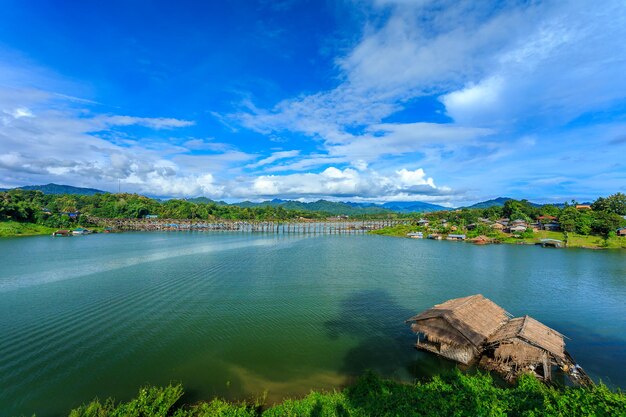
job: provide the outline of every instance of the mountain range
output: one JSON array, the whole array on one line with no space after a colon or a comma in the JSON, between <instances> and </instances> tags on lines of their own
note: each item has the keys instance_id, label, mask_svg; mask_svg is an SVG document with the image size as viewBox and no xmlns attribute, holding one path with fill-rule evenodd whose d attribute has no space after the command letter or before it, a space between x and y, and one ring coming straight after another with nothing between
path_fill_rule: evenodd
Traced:
<instances>
[{"instance_id":1,"label":"mountain range","mask_svg":"<svg viewBox=\"0 0 626 417\"><path fill-rule=\"evenodd\" d=\"M87 195L104 194L109 192L91 188L76 187L68 185L62 185L51 183L44 185L32 185L17 187L12 189L20 189L30 191L41 191L45 194L64 194ZM0 189L0 191L7 191L11 189Z\"/></svg>"}]
</instances>

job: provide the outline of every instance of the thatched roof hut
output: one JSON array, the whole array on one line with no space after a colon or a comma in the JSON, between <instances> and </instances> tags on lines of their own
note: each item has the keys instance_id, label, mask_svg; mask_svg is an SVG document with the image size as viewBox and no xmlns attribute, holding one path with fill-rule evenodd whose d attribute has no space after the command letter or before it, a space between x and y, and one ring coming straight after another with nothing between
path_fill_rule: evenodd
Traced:
<instances>
[{"instance_id":1,"label":"thatched roof hut","mask_svg":"<svg viewBox=\"0 0 626 417\"><path fill-rule=\"evenodd\" d=\"M536 320L527 316L512 319L504 325L488 338L486 345L489 349L493 349L493 355L495 362L504 364L513 379L517 373L530 370L534 371L543 368L542 377L548 381L551 377L551 365L562 365L568 362L565 351L564 336Z\"/></svg>"},{"instance_id":2,"label":"thatched roof hut","mask_svg":"<svg viewBox=\"0 0 626 417\"><path fill-rule=\"evenodd\" d=\"M411 328L418 336L417 347L465 364L473 360L482 350L484 342L509 319L508 313L490 300L479 294L472 296L449 300L433 307L407 320L411 324Z\"/></svg>"}]
</instances>

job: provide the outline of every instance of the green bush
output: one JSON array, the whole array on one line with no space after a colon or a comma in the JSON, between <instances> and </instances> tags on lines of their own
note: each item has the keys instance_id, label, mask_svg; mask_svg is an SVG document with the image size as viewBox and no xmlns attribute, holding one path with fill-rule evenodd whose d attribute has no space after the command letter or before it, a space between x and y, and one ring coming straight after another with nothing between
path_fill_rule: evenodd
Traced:
<instances>
[{"instance_id":1,"label":"green bush","mask_svg":"<svg viewBox=\"0 0 626 417\"><path fill-rule=\"evenodd\" d=\"M70 417L119 417L123 416L142 417L210 417L255 417L304 416L317 417L414 416L419 417L478 416L492 417L501 416L529 417L548 416L570 417L585 416L626 416L626 395L620 391L614 392L602 384L589 388L555 388L546 386L530 375L521 375L515 387L503 388L496 385L489 374L479 373L472 375L457 372L435 377L428 381L406 384L382 378L371 372L366 373L357 382L340 392L313 392L301 399L289 399L263 410L259 404L245 403L232 403L217 399L192 405L177 404L183 393L180 384L163 388L142 388L136 398L126 403L117 404L110 399L102 403L96 400L71 412Z\"/></svg>"}]
</instances>

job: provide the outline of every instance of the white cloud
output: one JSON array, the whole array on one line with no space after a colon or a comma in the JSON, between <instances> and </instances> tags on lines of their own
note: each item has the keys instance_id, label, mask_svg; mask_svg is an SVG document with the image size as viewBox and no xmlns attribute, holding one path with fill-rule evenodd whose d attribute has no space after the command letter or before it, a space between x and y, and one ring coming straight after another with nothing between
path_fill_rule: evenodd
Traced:
<instances>
[{"instance_id":1,"label":"white cloud","mask_svg":"<svg viewBox=\"0 0 626 417\"><path fill-rule=\"evenodd\" d=\"M294 158L300 154L300 150L291 150L289 151L282 151L274 152L268 157L262 159L252 164L245 166L248 168L257 168L261 167L266 166L280 160Z\"/></svg>"},{"instance_id":2,"label":"white cloud","mask_svg":"<svg viewBox=\"0 0 626 417\"><path fill-rule=\"evenodd\" d=\"M104 124L112 126L122 126L139 125L154 129L168 129L192 126L194 123L193 121L183 120L172 118L156 118L136 117L117 115L111 116L103 116L95 119L104 123Z\"/></svg>"},{"instance_id":3,"label":"white cloud","mask_svg":"<svg viewBox=\"0 0 626 417\"><path fill-rule=\"evenodd\" d=\"M455 121L465 124L470 124L475 122L474 118L476 114L482 114L501 107L502 105L502 93L504 81L501 77L495 76L486 79L478 84L471 84L460 90L455 91L443 96L441 100L446 107L447 112Z\"/></svg>"},{"instance_id":4,"label":"white cloud","mask_svg":"<svg viewBox=\"0 0 626 417\"><path fill-rule=\"evenodd\" d=\"M33 113L27 108L25 107L19 107L8 113L10 114L10 115L17 119L24 117L34 117Z\"/></svg>"},{"instance_id":5,"label":"white cloud","mask_svg":"<svg viewBox=\"0 0 626 417\"><path fill-rule=\"evenodd\" d=\"M526 22L527 32L516 36L510 47L496 54L494 65L485 69L463 88L451 92L441 97L448 113L457 123L485 125L505 125L510 128L531 121L536 124L561 125L585 113L605 110L626 98L626 79L621 75L625 70L626 52L622 46L622 39L626 38L626 9L620 1L607 1L600 7L591 7L583 1L541 5L541 18Z\"/></svg>"},{"instance_id":6,"label":"white cloud","mask_svg":"<svg viewBox=\"0 0 626 417\"><path fill-rule=\"evenodd\" d=\"M427 177L423 169L410 170L403 168L389 175L384 175L373 170L358 171L351 168L340 169L335 167L329 167L319 173L300 173L285 175L262 175L245 184L233 189L230 196L246 198L250 197L265 198L279 197L288 198L305 198L309 199L324 198L339 199L343 198L372 199L377 201L396 200L413 200L428 196L449 198L453 193L449 187L437 187L432 177Z\"/></svg>"},{"instance_id":7,"label":"white cloud","mask_svg":"<svg viewBox=\"0 0 626 417\"><path fill-rule=\"evenodd\" d=\"M146 140L125 137L117 138L113 127L140 125L156 130L190 126L193 122L180 119L136 117L120 115L100 115L79 107L87 103L70 97L27 89L0 87L0 176L7 185L18 185L48 182L52 181L76 185L90 186L102 189L115 189L118 181L123 183L126 191L146 193L160 195L185 196L209 193L220 196L222 187L216 183L209 169L219 168L220 157L227 161L239 161L248 160L254 156L231 149L213 149L222 152L214 155L212 166L207 166L208 161L204 159L201 166L175 163L176 156L188 152L188 148L173 146L166 141L158 143L151 138ZM165 159L173 154L174 158Z\"/></svg>"}]
</instances>

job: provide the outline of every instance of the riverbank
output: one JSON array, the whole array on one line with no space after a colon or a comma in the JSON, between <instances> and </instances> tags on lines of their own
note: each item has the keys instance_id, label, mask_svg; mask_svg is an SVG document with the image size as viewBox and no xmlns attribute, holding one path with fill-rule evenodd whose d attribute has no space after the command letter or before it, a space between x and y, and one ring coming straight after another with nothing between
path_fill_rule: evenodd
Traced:
<instances>
[{"instance_id":1,"label":"riverbank","mask_svg":"<svg viewBox=\"0 0 626 417\"><path fill-rule=\"evenodd\" d=\"M527 236L523 237L515 237L511 235L500 232L491 237L498 243L535 245L541 239L551 239L560 240L567 243L567 248L606 249L626 249L626 237L611 237L605 240L602 236L585 235L581 235L574 233L568 233L566 238L565 234L561 232L557 232L541 230L533 233L532 237ZM407 234L416 230L415 225L400 225L369 232L369 233L386 236L401 237L407 238ZM424 232L424 237L428 234ZM468 236L468 242L471 237Z\"/></svg>"},{"instance_id":2,"label":"riverbank","mask_svg":"<svg viewBox=\"0 0 626 417\"><path fill-rule=\"evenodd\" d=\"M602 384L591 388L549 388L527 374L522 376L515 387L503 388L497 386L488 374L465 375L457 371L447 375L435 377L428 381L405 384L379 377L372 373L367 373L342 391L326 392L313 391L302 399L288 399L279 404L265 406L263 398L239 403L228 402L220 399L185 405L182 385L173 385L163 388L150 387L142 388L133 400L116 404L112 399L102 402L95 400L70 412L69 417L80 417L108 415L140 415L145 417L171 415L178 417L230 416L245 417L312 416L433 416L474 415L478 416L537 415L585 416L594 415L622 415L626 409L626 394L619 391L613 392Z\"/></svg>"},{"instance_id":3,"label":"riverbank","mask_svg":"<svg viewBox=\"0 0 626 417\"><path fill-rule=\"evenodd\" d=\"M65 229L61 227L54 228L33 223L29 223L9 221L2 221L0 224L0 238L7 237L33 236L50 235L60 229ZM96 233L100 233L104 231L104 227L92 226L88 226L89 230ZM72 230L82 226L77 225L68 229L68 230Z\"/></svg>"},{"instance_id":4,"label":"riverbank","mask_svg":"<svg viewBox=\"0 0 626 417\"><path fill-rule=\"evenodd\" d=\"M45 235L49 235L55 231L56 229L32 223L25 223L10 221L0 222L0 237L11 237L28 236Z\"/></svg>"}]
</instances>

